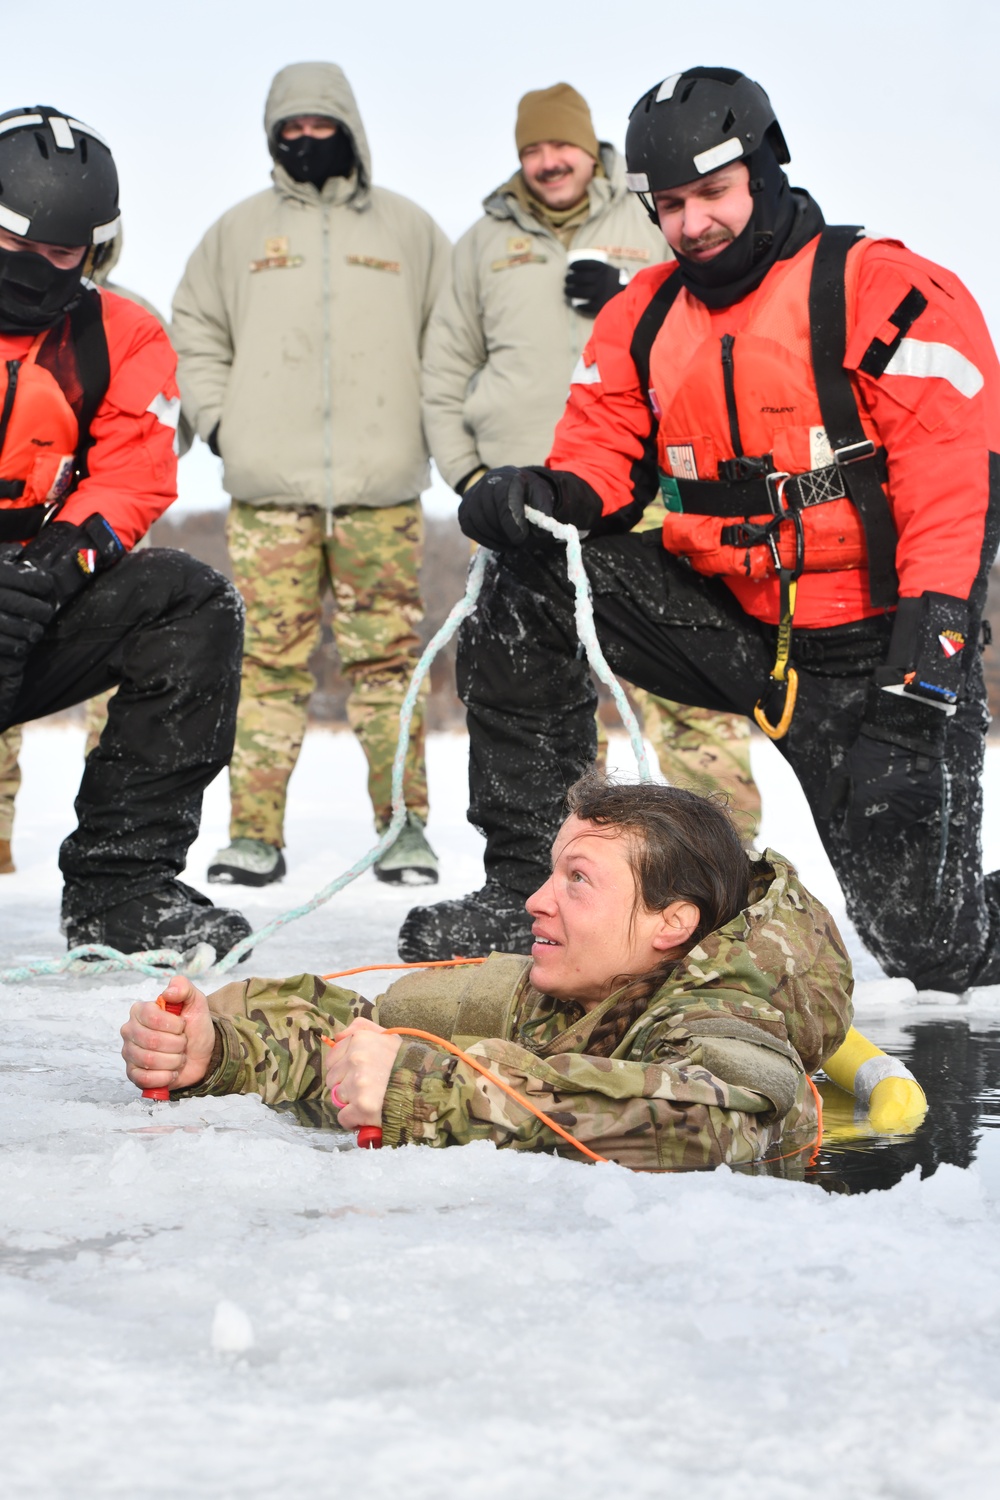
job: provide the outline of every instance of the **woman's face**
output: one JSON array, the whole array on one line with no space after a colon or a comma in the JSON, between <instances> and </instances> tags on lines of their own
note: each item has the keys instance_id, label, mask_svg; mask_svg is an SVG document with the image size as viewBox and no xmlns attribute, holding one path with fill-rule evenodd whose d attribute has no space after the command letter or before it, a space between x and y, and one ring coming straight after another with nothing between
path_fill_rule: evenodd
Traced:
<instances>
[{"instance_id":1,"label":"woman's face","mask_svg":"<svg viewBox=\"0 0 1000 1500\"><path fill-rule=\"evenodd\" d=\"M616 831L581 820L574 815L565 822L553 845L551 878L525 902L533 923L531 983L539 990L560 999L574 998L592 1007L607 997L623 975L639 975L657 966L669 952L689 939L701 918L696 906L680 900L657 912L635 911L636 890L625 838Z\"/></svg>"}]
</instances>

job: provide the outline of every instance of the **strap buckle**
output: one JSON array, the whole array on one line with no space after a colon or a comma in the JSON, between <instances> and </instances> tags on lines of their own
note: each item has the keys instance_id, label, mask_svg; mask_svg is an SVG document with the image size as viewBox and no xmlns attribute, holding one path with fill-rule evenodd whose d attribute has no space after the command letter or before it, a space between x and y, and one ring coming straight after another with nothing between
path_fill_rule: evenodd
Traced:
<instances>
[{"instance_id":1,"label":"strap buckle","mask_svg":"<svg viewBox=\"0 0 1000 1500\"><path fill-rule=\"evenodd\" d=\"M785 487L791 476L787 471L772 471L766 475L765 482L772 512L775 516L786 515L786 507L784 501L784 493Z\"/></svg>"},{"instance_id":2,"label":"strap buckle","mask_svg":"<svg viewBox=\"0 0 1000 1500\"><path fill-rule=\"evenodd\" d=\"M842 466L865 460L874 458L876 453L876 447L873 441L869 439L844 446L833 450L834 461L837 465Z\"/></svg>"}]
</instances>

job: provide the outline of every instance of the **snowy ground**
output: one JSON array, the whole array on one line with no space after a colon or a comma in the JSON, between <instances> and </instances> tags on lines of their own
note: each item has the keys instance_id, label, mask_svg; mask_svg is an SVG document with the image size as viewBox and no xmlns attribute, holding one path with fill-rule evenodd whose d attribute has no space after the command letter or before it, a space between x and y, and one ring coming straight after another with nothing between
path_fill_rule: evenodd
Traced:
<instances>
[{"instance_id":1,"label":"snowy ground","mask_svg":"<svg viewBox=\"0 0 1000 1500\"><path fill-rule=\"evenodd\" d=\"M0 1490L8 1497L261 1496L277 1493L384 1497L667 1496L690 1489L724 1500L766 1487L767 1500L989 1495L1000 1463L1000 1266L1000 1131L985 1136L971 1170L945 1166L921 1182L915 1173L890 1191L840 1198L810 1186L730 1175L648 1176L478 1148L357 1153L348 1138L305 1131L247 1098L144 1105L124 1079L115 1037L132 995L155 993L152 981L44 980L0 990L0 1141ZM39 726L27 732L15 849L19 873L1 880L0 965L59 951L57 844L70 826L83 737L74 729ZM311 733L292 790L287 879L277 892L246 893L242 906L256 923L308 896L369 847L361 755L349 735ZM363 878L327 908L282 933L251 959L251 972L279 974L395 959L394 933L413 896ZM464 822L464 739L431 739L432 839L443 859L442 896L479 884L479 840ZM772 746L754 742L769 842L795 858L808 884L842 915L840 895L799 793ZM890 1040L909 1017L933 1015L940 1001L883 978L856 942L861 1020ZM224 780L211 789L187 878L197 884L226 831ZM987 867L1000 865L1000 749L991 749L987 778ZM1000 1024L1000 992L983 992L944 1011L980 1027Z\"/></svg>"}]
</instances>

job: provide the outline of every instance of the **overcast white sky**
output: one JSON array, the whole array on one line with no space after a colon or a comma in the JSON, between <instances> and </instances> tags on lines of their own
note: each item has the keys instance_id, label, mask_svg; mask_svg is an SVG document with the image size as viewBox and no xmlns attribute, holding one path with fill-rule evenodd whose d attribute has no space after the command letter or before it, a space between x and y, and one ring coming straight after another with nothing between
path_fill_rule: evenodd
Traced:
<instances>
[{"instance_id":1,"label":"overcast white sky","mask_svg":"<svg viewBox=\"0 0 1000 1500\"><path fill-rule=\"evenodd\" d=\"M998 272L997 72L1000 5L989 0L774 0L673 5L649 0L560 0L501 0L497 3L381 0L339 6L317 0L182 0L154 7L109 0L91 10L74 0L48 0L44 7L4 0L0 107L51 103L95 125L112 143L120 170L127 245L115 277L167 310L187 257L208 225L228 206L268 184L269 162L260 118L273 72L291 60L328 59L343 65L358 97L372 149L375 181L418 200L454 239L478 216L481 198L516 166L512 131L520 94L565 78L588 97L599 135L621 146L630 106L652 82L690 65L714 63L741 68L767 87L791 149L791 180L812 190L830 222L856 222L893 236L960 273L980 301L996 334L1000 331ZM181 467L182 494L189 503L220 498L213 462L199 445Z\"/></svg>"}]
</instances>

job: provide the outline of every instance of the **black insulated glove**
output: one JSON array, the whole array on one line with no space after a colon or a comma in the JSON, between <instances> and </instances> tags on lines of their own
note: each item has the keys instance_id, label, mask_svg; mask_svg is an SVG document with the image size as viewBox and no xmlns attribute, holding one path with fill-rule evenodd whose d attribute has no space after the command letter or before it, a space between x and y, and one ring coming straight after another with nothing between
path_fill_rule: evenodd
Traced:
<instances>
[{"instance_id":1,"label":"black insulated glove","mask_svg":"<svg viewBox=\"0 0 1000 1500\"><path fill-rule=\"evenodd\" d=\"M521 468L506 466L489 471L464 492L458 510L459 523L464 535L488 549L499 550L522 545L528 538L532 527L525 514L525 507L529 506L562 523L589 530L601 515L601 500L585 481L572 474L538 468Z\"/></svg>"},{"instance_id":2,"label":"black insulated glove","mask_svg":"<svg viewBox=\"0 0 1000 1500\"><path fill-rule=\"evenodd\" d=\"M43 527L36 538L22 548L17 566L25 570L37 570L48 575L52 585L55 603L54 608L61 608L86 588L95 576L115 564L124 553L124 548L113 529L100 514L95 513L79 525L54 521Z\"/></svg>"},{"instance_id":3,"label":"black insulated glove","mask_svg":"<svg viewBox=\"0 0 1000 1500\"><path fill-rule=\"evenodd\" d=\"M47 572L22 564L24 548L18 545L4 547L0 556L0 697L10 698L9 687L14 680L19 688L26 657L42 636L57 607L54 581Z\"/></svg>"},{"instance_id":4,"label":"black insulated glove","mask_svg":"<svg viewBox=\"0 0 1000 1500\"><path fill-rule=\"evenodd\" d=\"M966 665L970 610L967 600L939 593L926 592L916 598L901 598L898 605L886 665L875 670L875 682L899 696L936 706L939 711L951 709L961 699Z\"/></svg>"},{"instance_id":5,"label":"black insulated glove","mask_svg":"<svg viewBox=\"0 0 1000 1500\"><path fill-rule=\"evenodd\" d=\"M620 291L627 280L627 274L618 268L597 260L581 259L570 264L565 279L565 298L579 312L590 317L595 317L607 303Z\"/></svg>"},{"instance_id":6,"label":"black insulated glove","mask_svg":"<svg viewBox=\"0 0 1000 1500\"><path fill-rule=\"evenodd\" d=\"M829 816L846 803L844 829L851 843L863 842L872 831L891 833L910 824L930 818L943 807L947 793L944 757L947 717L937 709L889 693L872 684L861 733L839 767L834 771L824 812Z\"/></svg>"}]
</instances>

